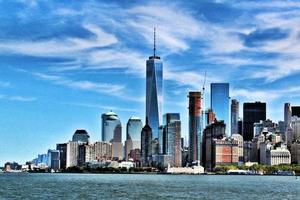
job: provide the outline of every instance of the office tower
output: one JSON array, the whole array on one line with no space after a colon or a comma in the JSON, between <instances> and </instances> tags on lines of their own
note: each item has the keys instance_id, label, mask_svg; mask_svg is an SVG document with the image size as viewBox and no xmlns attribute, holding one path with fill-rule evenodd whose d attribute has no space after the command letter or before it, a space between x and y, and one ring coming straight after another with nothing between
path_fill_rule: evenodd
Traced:
<instances>
[{"instance_id":1,"label":"office tower","mask_svg":"<svg viewBox=\"0 0 300 200\"><path fill-rule=\"evenodd\" d=\"M161 140L162 144L162 154L167 154L167 146L168 138L167 127L168 123L170 123L172 121L176 120L180 120L180 114L178 113L166 113L165 115L164 113L163 120L163 124L165 124L161 127L163 127L162 138Z\"/></svg>"},{"instance_id":2,"label":"office tower","mask_svg":"<svg viewBox=\"0 0 300 200\"><path fill-rule=\"evenodd\" d=\"M165 146L166 151L165 154L170 156L172 157L172 161L171 165L176 167L180 167L182 163L181 144L181 127L180 114L178 113L168 113L164 115L165 130L166 136L166 143L165 141L166 147Z\"/></svg>"},{"instance_id":3,"label":"office tower","mask_svg":"<svg viewBox=\"0 0 300 200\"><path fill-rule=\"evenodd\" d=\"M253 103L244 103L243 106L243 135L244 141L251 141L253 137L253 133L254 123L259 122L261 120L265 121L266 119L266 103L259 102L255 102Z\"/></svg>"},{"instance_id":4,"label":"office tower","mask_svg":"<svg viewBox=\"0 0 300 200\"><path fill-rule=\"evenodd\" d=\"M57 144L56 147L56 151L57 149L60 153L60 169L66 169L66 165L67 149L67 144L65 143L61 143L63 144Z\"/></svg>"},{"instance_id":5,"label":"office tower","mask_svg":"<svg viewBox=\"0 0 300 200\"><path fill-rule=\"evenodd\" d=\"M78 147L79 149L79 143L77 142L73 142L71 141L67 143L67 147L66 160L66 168L76 166L78 165L78 156L79 152Z\"/></svg>"},{"instance_id":6,"label":"office tower","mask_svg":"<svg viewBox=\"0 0 300 200\"><path fill-rule=\"evenodd\" d=\"M229 103L229 83L211 83L211 108L215 114L218 121L219 120L223 120L226 126L226 136L230 137L230 122Z\"/></svg>"},{"instance_id":7,"label":"office tower","mask_svg":"<svg viewBox=\"0 0 300 200\"><path fill-rule=\"evenodd\" d=\"M238 128L239 112L239 102L235 99L234 98L231 102L231 135L236 134L238 134Z\"/></svg>"},{"instance_id":8,"label":"office tower","mask_svg":"<svg viewBox=\"0 0 300 200\"><path fill-rule=\"evenodd\" d=\"M292 106L291 109L291 113L292 111L291 116L295 116L300 117L300 106Z\"/></svg>"},{"instance_id":9,"label":"office tower","mask_svg":"<svg viewBox=\"0 0 300 200\"><path fill-rule=\"evenodd\" d=\"M243 135L243 122L240 118L238 121L238 134Z\"/></svg>"},{"instance_id":10,"label":"office tower","mask_svg":"<svg viewBox=\"0 0 300 200\"><path fill-rule=\"evenodd\" d=\"M141 158L142 166L146 167L151 165L152 147L152 130L148 123L147 117L146 119L146 124L143 128L141 132Z\"/></svg>"},{"instance_id":11,"label":"office tower","mask_svg":"<svg viewBox=\"0 0 300 200\"><path fill-rule=\"evenodd\" d=\"M152 130L153 138L152 136L153 139L158 138L159 127L161 124L162 106L163 92L162 94L163 86L163 64L159 56L156 56L155 31L154 32L154 47L153 56L150 56L148 60L146 62L146 118L148 118L149 124Z\"/></svg>"},{"instance_id":12,"label":"office tower","mask_svg":"<svg viewBox=\"0 0 300 200\"><path fill-rule=\"evenodd\" d=\"M300 117L294 116L291 119L291 124L292 134L290 134L288 140L293 142L300 141ZM290 145L290 142L289 143Z\"/></svg>"},{"instance_id":13,"label":"office tower","mask_svg":"<svg viewBox=\"0 0 300 200\"><path fill-rule=\"evenodd\" d=\"M103 114L102 115L102 141L111 142L121 142L122 138L122 132L121 123L119 118L117 114L111 111Z\"/></svg>"},{"instance_id":14,"label":"office tower","mask_svg":"<svg viewBox=\"0 0 300 200\"><path fill-rule=\"evenodd\" d=\"M50 150L49 148L48 153L48 165L49 169L58 170L60 169L60 151L58 150Z\"/></svg>"},{"instance_id":15,"label":"office tower","mask_svg":"<svg viewBox=\"0 0 300 200\"><path fill-rule=\"evenodd\" d=\"M102 141L107 142L111 142L112 144L112 156L114 160L121 160L123 157L123 153L122 134L122 128L120 120L117 114L111 111L110 112L103 114L102 115Z\"/></svg>"},{"instance_id":16,"label":"office tower","mask_svg":"<svg viewBox=\"0 0 300 200\"><path fill-rule=\"evenodd\" d=\"M131 150L138 149L142 148L141 147L141 136L140 136L143 125L141 119L137 117L132 117L128 120L127 125L127 131L125 145L125 156L126 160L128 160L128 156Z\"/></svg>"},{"instance_id":17,"label":"office tower","mask_svg":"<svg viewBox=\"0 0 300 200\"><path fill-rule=\"evenodd\" d=\"M202 134L200 130L201 126L200 122L201 108L201 92L189 92L188 99L189 97L189 162L191 163L194 161L201 160L201 146Z\"/></svg>"},{"instance_id":18,"label":"office tower","mask_svg":"<svg viewBox=\"0 0 300 200\"><path fill-rule=\"evenodd\" d=\"M284 106L284 121L285 125L284 130L286 131L287 128L290 127L292 114L292 111L290 103L285 103Z\"/></svg>"},{"instance_id":19,"label":"office tower","mask_svg":"<svg viewBox=\"0 0 300 200\"><path fill-rule=\"evenodd\" d=\"M89 140L90 136L88 134L86 130L80 129L78 131L77 129L73 135L72 140L74 142L89 142Z\"/></svg>"},{"instance_id":20,"label":"office tower","mask_svg":"<svg viewBox=\"0 0 300 200\"><path fill-rule=\"evenodd\" d=\"M98 141L92 144L91 145L91 160L101 161L104 160L111 160L112 158L112 144L108 142L107 142Z\"/></svg>"}]
</instances>

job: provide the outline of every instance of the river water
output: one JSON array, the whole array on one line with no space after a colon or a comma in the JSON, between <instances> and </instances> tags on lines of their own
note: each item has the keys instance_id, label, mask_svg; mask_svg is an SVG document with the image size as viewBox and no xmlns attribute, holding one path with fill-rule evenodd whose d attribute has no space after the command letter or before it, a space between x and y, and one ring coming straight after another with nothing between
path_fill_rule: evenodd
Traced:
<instances>
[{"instance_id":1,"label":"river water","mask_svg":"<svg viewBox=\"0 0 300 200\"><path fill-rule=\"evenodd\" d=\"M297 179L292 176L240 176L202 175L176 175L130 174L30 174L14 173L9 174L0 174L0 199L125 199L152 199L156 200L161 199L255 199L296 199L300 200L300 178Z\"/></svg>"}]
</instances>

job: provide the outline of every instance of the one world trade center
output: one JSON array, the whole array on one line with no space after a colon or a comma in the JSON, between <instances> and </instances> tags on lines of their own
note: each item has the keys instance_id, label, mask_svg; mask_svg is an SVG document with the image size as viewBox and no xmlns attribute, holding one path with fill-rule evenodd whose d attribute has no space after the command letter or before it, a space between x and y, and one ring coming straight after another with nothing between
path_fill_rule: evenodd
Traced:
<instances>
[{"instance_id":1,"label":"one world trade center","mask_svg":"<svg viewBox=\"0 0 300 200\"><path fill-rule=\"evenodd\" d=\"M156 56L156 43L155 28L154 31L154 41L153 56L150 56L148 60L146 62L146 120L148 120L148 123L152 130L152 137L153 139L158 138L158 129L159 127L162 123L162 102L163 98L162 94L163 84L163 64L159 56Z\"/></svg>"}]
</instances>

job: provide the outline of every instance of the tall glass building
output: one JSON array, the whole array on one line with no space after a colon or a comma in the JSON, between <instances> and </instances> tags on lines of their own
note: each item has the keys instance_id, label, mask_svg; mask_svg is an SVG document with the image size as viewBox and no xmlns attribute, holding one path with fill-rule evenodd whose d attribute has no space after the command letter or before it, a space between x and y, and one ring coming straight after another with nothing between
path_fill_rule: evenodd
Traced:
<instances>
[{"instance_id":1,"label":"tall glass building","mask_svg":"<svg viewBox=\"0 0 300 200\"><path fill-rule=\"evenodd\" d=\"M121 142L122 140L122 132L121 123L119 118L117 114L111 111L103 114L102 115L102 141L111 142Z\"/></svg>"},{"instance_id":2,"label":"tall glass building","mask_svg":"<svg viewBox=\"0 0 300 200\"><path fill-rule=\"evenodd\" d=\"M162 123L161 119L162 117L162 103L163 97L162 93L163 87L163 64L159 57L155 55L155 52L154 55L149 57L149 60L146 61L146 118L148 119L149 125L152 129L153 139L158 138L159 127Z\"/></svg>"},{"instance_id":3,"label":"tall glass building","mask_svg":"<svg viewBox=\"0 0 300 200\"><path fill-rule=\"evenodd\" d=\"M127 132L125 144L125 154L127 160L129 155L131 150L140 149L141 149L141 133L143 126L141 119L137 117L132 117L128 120L127 125Z\"/></svg>"},{"instance_id":4,"label":"tall glass building","mask_svg":"<svg viewBox=\"0 0 300 200\"><path fill-rule=\"evenodd\" d=\"M230 123L229 102L229 98L230 100L229 93L229 83L211 83L211 108L215 114L218 121L219 120L223 120L226 126L226 136L230 137Z\"/></svg>"}]
</instances>

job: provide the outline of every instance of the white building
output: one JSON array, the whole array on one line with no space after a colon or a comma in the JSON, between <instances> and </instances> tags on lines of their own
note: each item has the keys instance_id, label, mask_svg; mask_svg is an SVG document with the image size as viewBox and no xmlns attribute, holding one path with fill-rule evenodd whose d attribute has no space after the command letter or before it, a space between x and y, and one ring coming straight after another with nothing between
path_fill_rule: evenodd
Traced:
<instances>
[{"instance_id":1,"label":"white building","mask_svg":"<svg viewBox=\"0 0 300 200\"><path fill-rule=\"evenodd\" d=\"M287 164L291 164L291 155L289 151L289 150L283 147L278 147L275 149L273 149L269 151L267 151L267 164L272 165Z\"/></svg>"},{"instance_id":2,"label":"white building","mask_svg":"<svg viewBox=\"0 0 300 200\"><path fill-rule=\"evenodd\" d=\"M79 150L79 146L78 142L73 142L71 141L67 143L67 147L66 160L66 168L76 166L78 165Z\"/></svg>"}]
</instances>

